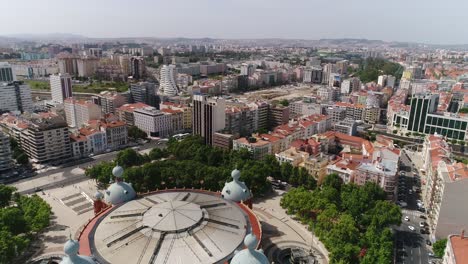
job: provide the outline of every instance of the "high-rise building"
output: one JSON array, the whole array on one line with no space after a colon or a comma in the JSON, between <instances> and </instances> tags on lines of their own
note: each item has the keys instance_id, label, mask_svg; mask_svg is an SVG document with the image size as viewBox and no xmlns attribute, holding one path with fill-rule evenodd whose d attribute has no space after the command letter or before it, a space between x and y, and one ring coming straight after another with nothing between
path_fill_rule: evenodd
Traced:
<instances>
[{"instance_id":1,"label":"high-rise building","mask_svg":"<svg viewBox=\"0 0 468 264\"><path fill-rule=\"evenodd\" d=\"M12 168L12 156L9 137L7 137L0 129L0 172L6 171Z\"/></svg>"},{"instance_id":2,"label":"high-rise building","mask_svg":"<svg viewBox=\"0 0 468 264\"><path fill-rule=\"evenodd\" d=\"M56 102L63 103L65 99L73 96L72 93L72 83L71 76L68 74L64 74L60 73L60 74L50 76L50 84L51 88L52 100Z\"/></svg>"},{"instance_id":3,"label":"high-rise building","mask_svg":"<svg viewBox=\"0 0 468 264\"><path fill-rule=\"evenodd\" d=\"M343 61L338 61L336 64L337 72L340 74L346 75L347 73L347 69L349 65L349 61L347 60L341 60Z\"/></svg>"},{"instance_id":4,"label":"high-rise building","mask_svg":"<svg viewBox=\"0 0 468 264\"><path fill-rule=\"evenodd\" d=\"M163 65L160 72L160 94L166 96L174 96L178 94L178 89L175 80L175 76L176 72L175 67L174 65Z\"/></svg>"},{"instance_id":5,"label":"high-rise building","mask_svg":"<svg viewBox=\"0 0 468 264\"><path fill-rule=\"evenodd\" d=\"M140 79L144 77L146 73L146 70L145 61L143 57L131 57L130 60L130 67L131 75L132 75L134 79Z\"/></svg>"},{"instance_id":6,"label":"high-rise building","mask_svg":"<svg viewBox=\"0 0 468 264\"><path fill-rule=\"evenodd\" d=\"M22 82L15 82L11 83L0 83L0 112L14 111L18 111L22 113L25 112L32 112L32 106L33 106L30 87Z\"/></svg>"},{"instance_id":7,"label":"high-rise building","mask_svg":"<svg viewBox=\"0 0 468 264\"><path fill-rule=\"evenodd\" d=\"M414 94L411 100L411 104L410 109L408 125L408 130L417 132L424 133L424 131L427 114L435 112L437 109L439 98L439 94L424 93Z\"/></svg>"},{"instance_id":8,"label":"high-rise building","mask_svg":"<svg viewBox=\"0 0 468 264\"><path fill-rule=\"evenodd\" d=\"M130 88L130 92L131 98L133 103L144 103L151 106L158 108L159 108L159 104L160 102L159 97L156 93L156 85L155 83L147 82L138 82L140 83L131 84Z\"/></svg>"},{"instance_id":9,"label":"high-rise building","mask_svg":"<svg viewBox=\"0 0 468 264\"><path fill-rule=\"evenodd\" d=\"M193 116L192 120L193 130L193 134L198 135L204 138L206 144L212 145L213 141L213 137L214 133L219 131L225 128L225 109L226 107L224 99L215 97L211 98L203 95L193 95Z\"/></svg>"},{"instance_id":10,"label":"high-rise building","mask_svg":"<svg viewBox=\"0 0 468 264\"><path fill-rule=\"evenodd\" d=\"M96 72L99 59L95 57L90 57L86 58L81 58L77 60L77 64L78 76L81 77L92 77Z\"/></svg>"},{"instance_id":11,"label":"high-rise building","mask_svg":"<svg viewBox=\"0 0 468 264\"><path fill-rule=\"evenodd\" d=\"M244 63L241 66L241 72L240 74L244 76L252 76L255 71L255 67L251 64L248 64Z\"/></svg>"},{"instance_id":12,"label":"high-rise building","mask_svg":"<svg viewBox=\"0 0 468 264\"><path fill-rule=\"evenodd\" d=\"M72 98L68 98L64 100L64 107L67 124L71 127L80 127L86 124L91 120L95 119L99 119L101 116L101 110L99 106L89 101L80 100L76 100Z\"/></svg>"},{"instance_id":13,"label":"high-rise building","mask_svg":"<svg viewBox=\"0 0 468 264\"><path fill-rule=\"evenodd\" d=\"M0 62L0 82L11 82L16 81L16 77L14 73L13 72L11 65L5 62Z\"/></svg>"},{"instance_id":14,"label":"high-rise building","mask_svg":"<svg viewBox=\"0 0 468 264\"><path fill-rule=\"evenodd\" d=\"M319 67L306 67L304 70L304 75L303 82L308 83L314 83L318 84L322 82L322 69Z\"/></svg>"},{"instance_id":15,"label":"high-rise building","mask_svg":"<svg viewBox=\"0 0 468 264\"><path fill-rule=\"evenodd\" d=\"M57 56L58 60L59 72L63 74L68 74L72 76L78 76L78 62L79 56L65 52L62 52Z\"/></svg>"}]
</instances>

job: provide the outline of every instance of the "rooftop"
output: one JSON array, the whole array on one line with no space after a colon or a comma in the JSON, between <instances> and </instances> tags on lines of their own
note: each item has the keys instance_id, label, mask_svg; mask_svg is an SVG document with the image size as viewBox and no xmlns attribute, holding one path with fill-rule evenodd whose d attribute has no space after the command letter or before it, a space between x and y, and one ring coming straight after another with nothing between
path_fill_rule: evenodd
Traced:
<instances>
[{"instance_id":1,"label":"rooftop","mask_svg":"<svg viewBox=\"0 0 468 264\"><path fill-rule=\"evenodd\" d=\"M80 242L83 246L85 254L92 254L101 263L128 263L128 259L135 259L142 263L222 263L230 259L235 251L243 248L243 239L251 228L256 236L261 236L258 222L249 209L242 204L238 204L222 199L218 193L207 192L198 190L167 190L153 193L136 200L130 201L119 206L115 206L90 222L81 235Z\"/></svg>"},{"instance_id":2,"label":"rooftop","mask_svg":"<svg viewBox=\"0 0 468 264\"><path fill-rule=\"evenodd\" d=\"M456 263L468 263L468 240L465 236L463 239L460 235L453 235L449 237L453 251L455 257Z\"/></svg>"}]
</instances>

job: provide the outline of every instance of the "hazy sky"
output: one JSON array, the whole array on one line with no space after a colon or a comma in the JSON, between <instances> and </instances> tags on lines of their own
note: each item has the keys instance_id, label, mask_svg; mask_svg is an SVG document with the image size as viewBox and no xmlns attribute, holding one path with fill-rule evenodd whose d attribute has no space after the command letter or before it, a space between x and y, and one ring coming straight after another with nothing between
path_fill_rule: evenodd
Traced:
<instances>
[{"instance_id":1,"label":"hazy sky","mask_svg":"<svg viewBox=\"0 0 468 264\"><path fill-rule=\"evenodd\" d=\"M328 38L360 38L450 44L468 44L468 0L462 0L169 0L8 0L0 0L1 11L0 16L0 35L31 33L73 33L93 37L202 37L225 38L268 38L272 37L313 39Z\"/></svg>"}]
</instances>

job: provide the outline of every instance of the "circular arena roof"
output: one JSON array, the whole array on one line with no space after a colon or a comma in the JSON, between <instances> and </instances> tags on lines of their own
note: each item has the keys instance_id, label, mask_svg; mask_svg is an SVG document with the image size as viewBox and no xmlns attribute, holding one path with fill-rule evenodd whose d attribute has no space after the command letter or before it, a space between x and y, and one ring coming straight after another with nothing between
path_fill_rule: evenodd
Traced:
<instances>
[{"instance_id":1,"label":"circular arena roof","mask_svg":"<svg viewBox=\"0 0 468 264\"><path fill-rule=\"evenodd\" d=\"M90 252L99 263L125 264L132 263L223 263L232 258L235 251L243 248L243 242L244 238L251 228L251 221L256 219L245 207L221 198L219 194L215 193L196 190L167 190L154 193L112 208L92 221L85 229L89 229L80 236L80 242L89 245Z\"/></svg>"}]
</instances>

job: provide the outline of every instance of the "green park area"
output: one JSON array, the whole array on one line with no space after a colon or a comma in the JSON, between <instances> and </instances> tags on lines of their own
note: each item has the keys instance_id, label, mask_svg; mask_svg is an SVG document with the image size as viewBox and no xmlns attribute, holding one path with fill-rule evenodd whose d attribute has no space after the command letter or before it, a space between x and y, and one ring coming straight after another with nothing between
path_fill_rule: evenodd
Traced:
<instances>
[{"instance_id":1,"label":"green park area","mask_svg":"<svg viewBox=\"0 0 468 264\"><path fill-rule=\"evenodd\" d=\"M91 83L81 84L73 84L73 92L86 93L93 93L97 94L103 91L114 90L120 92L124 92L128 90L128 84L124 82L119 82L95 81ZM27 80L26 83L30 86L32 90L46 91L50 91L50 85L49 81Z\"/></svg>"},{"instance_id":2,"label":"green park area","mask_svg":"<svg viewBox=\"0 0 468 264\"><path fill-rule=\"evenodd\" d=\"M15 263L15 258L25 252L30 245L31 241L35 240L43 229L49 226L51 215L51 209L49 205L37 195L29 196L25 196L15 193L15 188L3 185L0 185L0 264Z\"/></svg>"}]
</instances>

